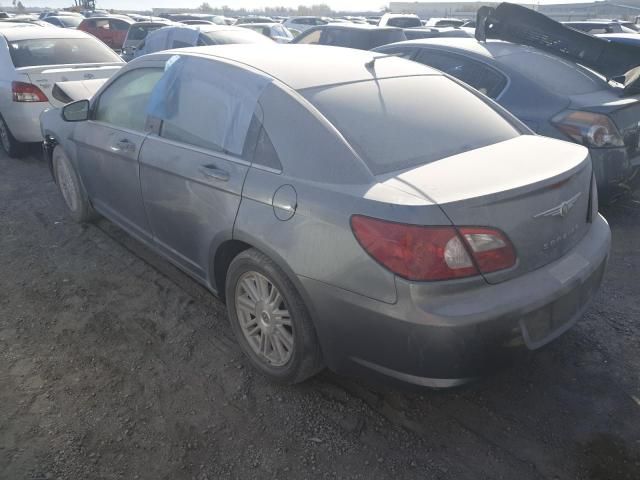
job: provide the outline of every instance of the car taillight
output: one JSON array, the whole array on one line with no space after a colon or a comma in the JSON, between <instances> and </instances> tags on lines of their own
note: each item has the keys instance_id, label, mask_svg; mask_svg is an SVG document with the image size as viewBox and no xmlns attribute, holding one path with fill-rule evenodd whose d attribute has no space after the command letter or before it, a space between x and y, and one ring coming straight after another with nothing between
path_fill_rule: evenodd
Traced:
<instances>
[{"instance_id":1,"label":"car taillight","mask_svg":"<svg viewBox=\"0 0 640 480\"><path fill-rule=\"evenodd\" d=\"M479 269L483 273L489 273L509 268L515 264L516 260L515 252L511 243L503 233L495 229L474 227L460 227L459 231L472 251L473 256Z\"/></svg>"},{"instance_id":2,"label":"car taillight","mask_svg":"<svg viewBox=\"0 0 640 480\"><path fill-rule=\"evenodd\" d=\"M46 96L37 86L29 83L13 81L12 84L12 94L14 102L47 102L48 98Z\"/></svg>"},{"instance_id":3,"label":"car taillight","mask_svg":"<svg viewBox=\"0 0 640 480\"><path fill-rule=\"evenodd\" d=\"M351 219L351 227L356 238L360 244L375 260L395 274L408 280L421 281L447 280L472 276L508 268L515 264L516 258L512 245L506 237L499 231L487 228L465 227L458 229L448 226L421 226L396 223L354 214Z\"/></svg>"},{"instance_id":4,"label":"car taillight","mask_svg":"<svg viewBox=\"0 0 640 480\"><path fill-rule=\"evenodd\" d=\"M624 140L617 128L613 123L608 116L591 112L577 111L567 111L558 115L552 119L552 123L560 130L573 140L588 147L602 148L609 147L620 147L624 146Z\"/></svg>"}]
</instances>

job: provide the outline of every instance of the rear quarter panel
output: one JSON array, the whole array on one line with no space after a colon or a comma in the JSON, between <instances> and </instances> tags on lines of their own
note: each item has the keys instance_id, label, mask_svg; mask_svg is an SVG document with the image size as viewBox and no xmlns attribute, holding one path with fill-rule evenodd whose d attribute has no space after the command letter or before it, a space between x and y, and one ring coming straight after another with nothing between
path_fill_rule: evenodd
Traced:
<instances>
[{"instance_id":1,"label":"rear quarter panel","mask_svg":"<svg viewBox=\"0 0 640 480\"><path fill-rule=\"evenodd\" d=\"M254 166L250 169L245 182L243 197L234 231L234 237L253 245L283 264L296 276L311 278L355 293L389 303L396 302L395 276L372 259L362 248L351 231L350 221L352 214L361 214L400 221L449 224L441 209L424 198L417 198L394 189L382 187L333 127L305 101L281 88L272 85L261 99L264 126L279 155L283 167L281 173ZM285 221L276 218L273 201L275 192L283 185L289 185L295 190L297 199L295 213L292 218Z\"/></svg>"}]
</instances>

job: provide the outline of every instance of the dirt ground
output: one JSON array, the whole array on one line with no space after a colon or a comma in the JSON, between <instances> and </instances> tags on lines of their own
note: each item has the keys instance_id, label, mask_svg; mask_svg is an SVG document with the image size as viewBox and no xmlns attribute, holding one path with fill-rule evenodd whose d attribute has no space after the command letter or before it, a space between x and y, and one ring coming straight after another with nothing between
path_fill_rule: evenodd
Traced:
<instances>
[{"instance_id":1,"label":"dirt ground","mask_svg":"<svg viewBox=\"0 0 640 480\"><path fill-rule=\"evenodd\" d=\"M326 372L295 388L272 385L248 367L232 337L224 306L200 286L104 219L91 226L77 226L65 214L62 199L37 151L24 160L0 159L0 479L217 479L221 478L502 479L640 479L640 204L628 199L605 212L613 230L613 252L603 288L583 320L553 345L476 384L449 391L413 391L374 385Z\"/></svg>"}]
</instances>

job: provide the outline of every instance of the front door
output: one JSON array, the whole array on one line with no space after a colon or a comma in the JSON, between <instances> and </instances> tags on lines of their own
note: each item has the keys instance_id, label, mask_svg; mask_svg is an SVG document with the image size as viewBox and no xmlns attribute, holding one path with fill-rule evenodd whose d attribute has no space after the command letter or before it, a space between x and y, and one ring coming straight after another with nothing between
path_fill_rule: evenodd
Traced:
<instances>
[{"instance_id":1,"label":"front door","mask_svg":"<svg viewBox=\"0 0 640 480\"><path fill-rule=\"evenodd\" d=\"M138 68L121 75L105 89L93 105L90 120L78 125L74 133L74 140L78 149L77 155L78 165L85 187L94 206L97 210L132 233L147 240L151 238L141 195L138 157L146 135L145 131L146 107L151 91L163 73L161 68Z\"/></svg>"}]
</instances>

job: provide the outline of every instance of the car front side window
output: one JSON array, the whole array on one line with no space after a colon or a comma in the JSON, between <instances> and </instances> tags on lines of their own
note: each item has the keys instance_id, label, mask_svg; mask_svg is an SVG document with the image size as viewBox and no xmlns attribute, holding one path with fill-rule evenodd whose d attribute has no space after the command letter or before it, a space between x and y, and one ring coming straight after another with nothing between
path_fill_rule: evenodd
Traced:
<instances>
[{"instance_id":1,"label":"car front side window","mask_svg":"<svg viewBox=\"0 0 640 480\"><path fill-rule=\"evenodd\" d=\"M163 73L162 68L139 68L130 71L117 78L100 96L94 109L93 120L106 123L113 126L143 132L145 127L147 105L153 89Z\"/></svg>"}]
</instances>

